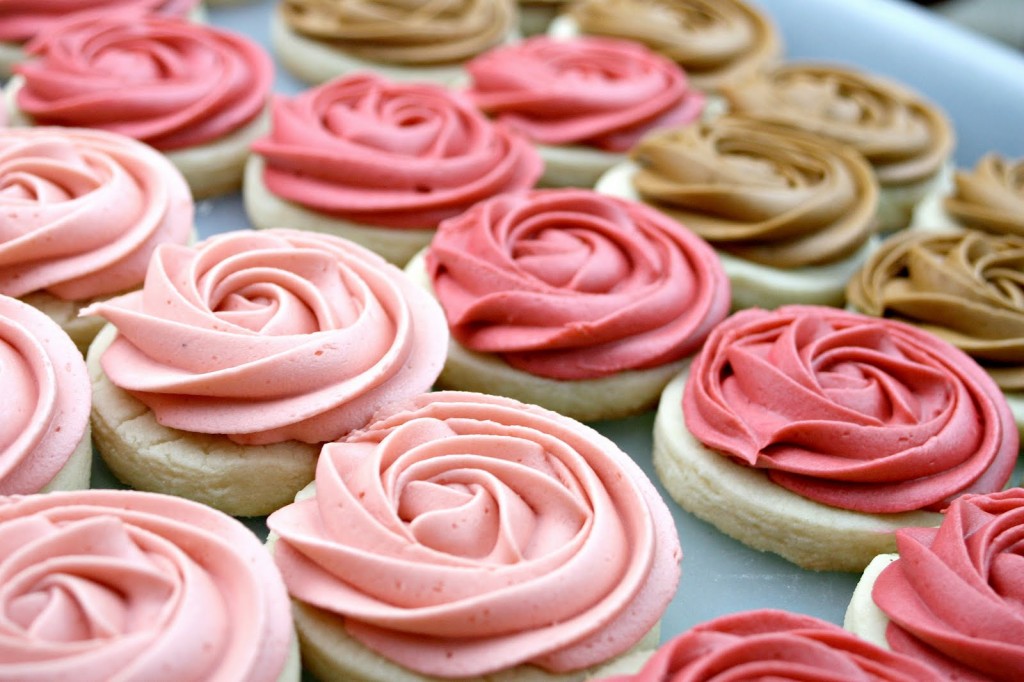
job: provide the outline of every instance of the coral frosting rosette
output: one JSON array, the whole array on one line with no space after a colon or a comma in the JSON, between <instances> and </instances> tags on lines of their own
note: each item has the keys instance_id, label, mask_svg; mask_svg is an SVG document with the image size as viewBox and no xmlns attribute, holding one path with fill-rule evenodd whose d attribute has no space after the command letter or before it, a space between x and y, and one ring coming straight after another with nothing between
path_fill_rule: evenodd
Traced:
<instances>
[{"instance_id":1,"label":"coral frosting rosette","mask_svg":"<svg viewBox=\"0 0 1024 682\"><path fill-rule=\"evenodd\" d=\"M36 36L49 32L54 25L65 20L71 15L86 13L103 13L112 15L142 11L181 17L185 16L200 4L200 0L63 0L56 2L33 0L0 0L0 41L13 42L25 42Z\"/></svg>"},{"instance_id":2,"label":"coral frosting rosette","mask_svg":"<svg viewBox=\"0 0 1024 682\"><path fill-rule=\"evenodd\" d=\"M299 680L287 594L277 570L256 537L239 522L215 510L178 498L128 491L92 491L0 498L0 679L28 682L67 679L90 682L113 680L145 680L155 682L204 682L238 680L265 682Z\"/></svg>"},{"instance_id":3,"label":"coral frosting rosette","mask_svg":"<svg viewBox=\"0 0 1024 682\"><path fill-rule=\"evenodd\" d=\"M312 610L339 638L344 634L402 668L347 673L362 678L395 679L403 668L447 678L481 676L527 664L552 672L580 670L607 660L634 647L657 623L677 586L681 553L671 516L651 483L625 453L590 428L553 412L500 397L440 391L389 407L368 427L324 448L318 467L315 493L271 515L267 524L279 538L272 548L290 593L299 603L298 615ZM360 656L340 660L342 665L359 665Z\"/></svg>"}]
</instances>

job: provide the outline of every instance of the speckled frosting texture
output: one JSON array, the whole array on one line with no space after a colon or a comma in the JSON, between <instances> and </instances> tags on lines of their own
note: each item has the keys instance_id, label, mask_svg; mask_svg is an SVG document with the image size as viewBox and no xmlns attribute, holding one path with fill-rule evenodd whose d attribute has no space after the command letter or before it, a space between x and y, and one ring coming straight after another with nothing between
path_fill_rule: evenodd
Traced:
<instances>
[{"instance_id":1,"label":"speckled frosting texture","mask_svg":"<svg viewBox=\"0 0 1024 682\"><path fill-rule=\"evenodd\" d=\"M115 16L127 12L153 12L170 16L184 17L200 4L201 0L62 0L58 3L40 0L0 0L0 41L15 42L25 42L36 36L51 31L54 25L67 19L69 15L85 12L93 13L100 12Z\"/></svg>"},{"instance_id":2,"label":"speckled frosting texture","mask_svg":"<svg viewBox=\"0 0 1024 682\"><path fill-rule=\"evenodd\" d=\"M1001 236L970 230L958 233L910 232L887 239L849 283L847 289L848 301L859 311L876 316L883 316L914 324L943 338L972 356L986 368L1003 390L1024 391L1024 236Z\"/></svg>"},{"instance_id":3,"label":"speckled frosting texture","mask_svg":"<svg viewBox=\"0 0 1024 682\"><path fill-rule=\"evenodd\" d=\"M711 247L672 220L643 205L585 190L561 189L500 196L477 205L464 214L442 224L427 254L427 268L455 339L471 350L497 354L511 366L541 376L567 380L601 377L625 370L648 368L681 359L697 350L712 327L727 314L730 297L729 283Z\"/></svg>"},{"instance_id":4,"label":"speckled frosting texture","mask_svg":"<svg viewBox=\"0 0 1024 682\"><path fill-rule=\"evenodd\" d=\"M909 325L832 308L794 305L771 311L749 309L738 312L716 327L691 367L682 404L686 427L706 446L741 464L763 470L772 482L812 500L840 508L871 513L890 513L924 509L938 512L960 493L999 491L1007 482L1017 458L1018 433L1005 398L983 369L963 353L937 337Z\"/></svg>"},{"instance_id":5,"label":"speckled frosting texture","mask_svg":"<svg viewBox=\"0 0 1024 682\"><path fill-rule=\"evenodd\" d=\"M1024 158L1014 161L1006 159L997 154L991 153L981 158L973 169L956 171L954 192L943 201L946 211L957 221L965 226L998 234L1011 234L1024 238Z\"/></svg>"},{"instance_id":6,"label":"speckled frosting texture","mask_svg":"<svg viewBox=\"0 0 1024 682\"><path fill-rule=\"evenodd\" d=\"M290 99L275 101L272 132L252 146L266 161L264 183L275 195L316 211L374 226L428 228L460 213L479 200L504 192L532 188L544 165L530 143L521 136L489 121L461 95L437 85L391 82L371 74L358 74L329 82Z\"/></svg>"},{"instance_id":7,"label":"speckled frosting texture","mask_svg":"<svg viewBox=\"0 0 1024 682\"><path fill-rule=\"evenodd\" d=\"M275 682L284 668L292 635L288 596L272 561L252 532L227 515L180 498L130 491L95 490L20 497L0 497L0 679L30 682L71 678L83 682L104 682L115 679L160 682L207 682L236 680Z\"/></svg>"},{"instance_id":8,"label":"speckled frosting texture","mask_svg":"<svg viewBox=\"0 0 1024 682\"><path fill-rule=\"evenodd\" d=\"M263 48L248 38L231 32L175 19L127 13L70 21L35 38L25 49L35 58L20 65L14 70L24 78L24 86L17 92L17 105L38 124L101 128L133 137L164 151L177 150L216 141L252 122L265 107L273 76L273 64Z\"/></svg>"},{"instance_id":9,"label":"speckled frosting texture","mask_svg":"<svg viewBox=\"0 0 1024 682\"><path fill-rule=\"evenodd\" d=\"M469 62L466 67L472 81L467 93L482 110L539 143L554 145L581 144L616 152L626 151L647 131L657 127L688 124L699 117L704 105L704 96L690 86L683 71L672 62L640 45L627 41L590 37L560 40L537 36L514 44L494 49Z\"/></svg>"},{"instance_id":10,"label":"speckled frosting texture","mask_svg":"<svg viewBox=\"0 0 1024 682\"><path fill-rule=\"evenodd\" d=\"M0 129L0 294L18 297L41 290L65 300L81 300L117 293L141 285L151 253L159 243L186 243L193 225L193 201L183 177L167 159L153 149L124 136L97 130L49 127Z\"/></svg>"},{"instance_id":11,"label":"speckled frosting texture","mask_svg":"<svg viewBox=\"0 0 1024 682\"><path fill-rule=\"evenodd\" d=\"M15 299L0 295L0 389L3 393L2 417L0 421L0 495L37 493L65 466L86 432L91 402L91 389L83 358L74 344L55 322L39 311ZM0 662L3 657L0 643Z\"/></svg>"},{"instance_id":12,"label":"speckled frosting texture","mask_svg":"<svg viewBox=\"0 0 1024 682\"><path fill-rule=\"evenodd\" d=\"M826 621L800 614L764 609L729 614L701 624L670 640L659 649L637 674L600 678L605 682L697 682L732 679L753 680L841 680L855 682L938 682L941 678L934 670L912 658L880 648Z\"/></svg>"},{"instance_id":13,"label":"speckled frosting texture","mask_svg":"<svg viewBox=\"0 0 1024 682\"><path fill-rule=\"evenodd\" d=\"M628 456L592 429L559 414L501 397L439 391L387 409L366 429L325 447L318 466L315 495L272 514L267 524L280 538L273 551L292 597L342 617L348 634L390 660L420 673L455 678L486 674L528 663L553 672L582 669L626 651L656 624L677 587L681 553L671 516L654 488Z\"/></svg>"},{"instance_id":14,"label":"speckled frosting texture","mask_svg":"<svg viewBox=\"0 0 1024 682\"><path fill-rule=\"evenodd\" d=\"M443 314L434 300L400 271L371 252L348 241L326 235L277 229L258 232L238 231L215 236L192 248L163 246L154 254L143 290L92 306L88 312L103 316L117 327L119 334L102 358L102 367L113 382L148 406L161 424L186 431L226 435L242 444L268 443L292 439L313 443L333 440L363 425L381 405L428 390L444 363L448 336Z\"/></svg>"},{"instance_id":15,"label":"speckled frosting texture","mask_svg":"<svg viewBox=\"0 0 1024 682\"><path fill-rule=\"evenodd\" d=\"M881 572L871 593L874 601L890 619L885 638L893 649L915 657L934 667L944 679L1016 681L1024 667L1024 552L1024 490L1017 488L988 495L966 495L951 504L939 529L906 529L896 533L900 557Z\"/></svg>"},{"instance_id":16,"label":"speckled frosting texture","mask_svg":"<svg viewBox=\"0 0 1024 682\"><path fill-rule=\"evenodd\" d=\"M849 147L797 131L742 117L726 116L711 123L649 132L630 153L638 168L632 181L640 197L721 249L739 257L773 267L790 268L833 262L850 255L864 244L873 232L879 191L870 166L859 153Z\"/></svg>"}]
</instances>

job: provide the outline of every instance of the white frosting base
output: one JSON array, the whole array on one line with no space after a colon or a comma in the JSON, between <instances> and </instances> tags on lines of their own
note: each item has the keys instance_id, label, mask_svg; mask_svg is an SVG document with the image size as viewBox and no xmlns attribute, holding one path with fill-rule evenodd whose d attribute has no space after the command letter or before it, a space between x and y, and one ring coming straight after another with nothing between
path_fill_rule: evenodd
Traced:
<instances>
[{"instance_id":1,"label":"white frosting base","mask_svg":"<svg viewBox=\"0 0 1024 682\"><path fill-rule=\"evenodd\" d=\"M879 555L873 559L865 569L854 590L844 618L843 628L884 649L890 649L884 633L890 620L885 614L872 600L872 592L875 582L882 571L900 556L895 553Z\"/></svg>"},{"instance_id":2,"label":"white frosting base","mask_svg":"<svg viewBox=\"0 0 1024 682\"><path fill-rule=\"evenodd\" d=\"M534 144L544 163L544 172L538 183L538 187L574 187L593 188L604 173L627 158L625 153L610 152L593 147L578 145L556 145Z\"/></svg>"},{"instance_id":3,"label":"white frosting base","mask_svg":"<svg viewBox=\"0 0 1024 682\"><path fill-rule=\"evenodd\" d=\"M888 233L906 228L913 223L917 206L931 196L943 194L951 182L953 167L952 162L946 162L935 175L919 182L905 185L879 186L878 205L876 213L879 232Z\"/></svg>"},{"instance_id":4,"label":"white frosting base","mask_svg":"<svg viewBox=\"0 0 1024 682\"><path fill-rule=\"evenodd\" d=\"M22 43L4 41L0 41L0 79L6 79L12 75L14 65L25 60L25 54Z\"/></svg>"},{"instance_id":5,"label":"white frosting base","mask_svg":"<svg viewBox=\"0 0 1024 682\"><path fill-rule=\"evenodd\" d=\"M951 216L944 208L944 201L948 193L940 190L929 194L915 207L909 229L929 231L936 231L965 229L965 226Z\"/></svg>"}]
</instances>

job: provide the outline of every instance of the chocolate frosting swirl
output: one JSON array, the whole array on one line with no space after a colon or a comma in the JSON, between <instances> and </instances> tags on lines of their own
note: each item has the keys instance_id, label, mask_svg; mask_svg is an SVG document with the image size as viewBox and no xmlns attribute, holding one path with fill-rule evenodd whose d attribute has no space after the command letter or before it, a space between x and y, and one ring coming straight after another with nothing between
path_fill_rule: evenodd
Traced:
<instances>
[{"instance_id":1,"label":"chocolate frosting swirl","mask_svg":"<svg viewBox=\"0 0 1024 682\"><path fill-rule=\"evenodd\" d=\"M955 176L955 192L945 199L944 207L951 216L965 226L996 233L1008 233L1024 237L1024 158L1014 161L1006 160L993 152L980 159L973 171L959 170Z\"/></svg>"}]
</instances>

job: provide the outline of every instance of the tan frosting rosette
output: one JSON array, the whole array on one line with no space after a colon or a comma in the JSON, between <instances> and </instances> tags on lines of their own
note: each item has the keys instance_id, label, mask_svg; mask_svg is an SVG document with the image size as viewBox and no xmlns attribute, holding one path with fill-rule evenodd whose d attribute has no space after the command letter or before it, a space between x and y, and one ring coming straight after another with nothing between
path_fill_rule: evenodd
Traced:
<instances>
[{"instance_id":1,"label":"tan frosting rosette","mask_svg":"<svg viewBox=\"0 0 1024 682\"><path fill-rule=\"evenodd\" d=\"M348 636L401 668L375 673L379 679L396 679L403 669L445 679L484 676L526 664L551 672L580 671L629 650L656 626L678 583L681 551L671 515L655 489L636 464L612 442L586 426L557 413L506 398L471 393L435 392L384 409L368 427L324 448L318 466L315 493L269 516L268 527L279 537L272 550L300 613L319 613ZM358 666L365 654L343 662Z\"/></svg>"},{"instance_id":2,"label":"tan frosting rosette","mask_svg":"<svg viewBox=\"0 0 1024 682\"><path fill-rule=\"evenodd\" d=\"M944 208L953 219L967 227L1000 234L1011 234L1024 237L1024 158L1015 161L1011 161L991 152L979 160L973 170L958 170L955 176L955 187L953 193L944 200Z\"/></svg>"}]
</instances>

